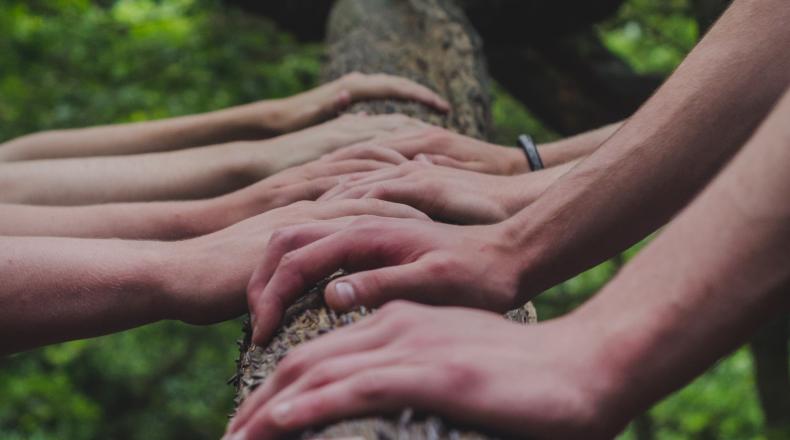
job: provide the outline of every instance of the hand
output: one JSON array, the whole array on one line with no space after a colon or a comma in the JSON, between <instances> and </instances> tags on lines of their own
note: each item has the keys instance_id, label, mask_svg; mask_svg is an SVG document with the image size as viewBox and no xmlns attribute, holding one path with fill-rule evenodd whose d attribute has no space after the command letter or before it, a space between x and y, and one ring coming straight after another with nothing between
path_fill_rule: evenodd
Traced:
<instances>
[{"instance_id":1,"label":"hand","mask_svg":"<svg viewBox=\"0 0 790 440\"><path fill-rule=\"evenodd\" d=\"M522 176L499 176L410 161L395 167L389 167L375 171L358 173L343 178L338 185L323 194L318 200L374 198L410 205L441 221L458 224L483 224L494 223L507 219L537 198L545 185L540 185L541 173L529 173Z\"/></svg>"},{"instance_id":2,"label":"hand","mask_svg":"<svg viewBox=\"0 0 790 440\"><path fill-rule=\"evenodd\" d=\"M410 100L422 103L444 113L450 111L450 105L438 95L428 88L408 79L384 74L365 74L354 72L311 90L282 100L282 104L285 110L278 125L282 133L299 130L334 117L353 103L367 100L384 99Z\"/></svg>"},{"instance_id":3,"label":"hand","mask_svg":"<svg viewBox=\"0 0 790 440\"><path fill-rule=\"evenodd\" d=\"M341 268L351 272L360 271L333 281L325 289L326 302L334 309L347 310L359 305L377 306L394 299L408 299L424 303L462 305L504 312L527 300L518 295L521 269L525 266L523 254L503 224L484 226L457 226L407 219L403 220L365 217L352 222L298 225L278 230L272 238L248 287L249 310L255 315L253 341L261 345L270 338L279 323L286 308L307 289Z\"/></svg>"},{"instance_id":4,"label":"hand","mask_svg":"<svg viewBox=\"0 0 790 440\"><path fill-rule=\"evenodd\" d=\"M392 136L397 133L419 129L429 126L426 123L403 115L395 114L369 116L364 114L349 114L317 126L267 141L246 143L233 148L241 149L242 162L247 164L243 174L258 180L285 169L318 159L340 148L366 141L373 141L380 138ZM348 159L373 159L397 164L407 160L401 155L391 150L386 154L368 155L360 154L359 157L348 157Z\"/></svg>"},{"instance_id":5,"label":"hand","mask_svg":"<svg viewBox=\"0 0 790 440\"><path fill-rule=\"evenodd\" d=\"M632 414L612 410L612 375L607 369L606 357L594 328L576 318L563 318L528 327L513 323L491 313L457 308L431 308L404 302L390 303L371 317L300 346L287 355L267 381L244 402L228 428L228 438L273 439L287 433L347 418L398 411L407 408L443 415L447 418L517 438L612 438Z\"/></svg>"},{"instance_id":6,"label":"hand","mask_svg":"<svg viewBox=\"0 0 790 440\"><path fill-rule=\"evenodd\" d=\"M195 218L189 220L199 235L216 231L256 215L303 200L315 200L324 193L355 173L369 172L394 166L390 163L373 160L357 159L326 163L316 161L288 169L235 192L208 201L210 221L205 218Z\"/></svg>"},{"instance_id":7,"label":"hand","mask_svg":"<svg viewBox=\"0 0 790 440\"><path fill-rule=\"evenodd\" d=\"M285 226L309 222L316 228L331 228L352 222L356 216L366 215L428 220L424 214L408 206L370 199L326 202L299 202L261 214L217 232L189 240L163 244L170 249L168 266L162 268L166 295L164 310L167 317L195 324L208 324L232 318L246 312L245 289L254 270L258 267L265 248L273 232Z\"/></svg>"},{"instance_id":8,"label":"hand","mask_svg":"<svg viewBox=\"0 0 790 440\"><path fill-rule=\"evenodd\" d=\"M353 157L354 148L359 149L364 146L371 146L382 147L394 150L408 158L444 166L492 174L508 175L517 174L529 171L527 162L523 153L518 149L496 145L461 135L439 127L431 126L423 126L410 130L406 130L364 142L360 145L350 147L351 152L339 150L330 156L348 159Z\"/></svg>"}]
</instances>

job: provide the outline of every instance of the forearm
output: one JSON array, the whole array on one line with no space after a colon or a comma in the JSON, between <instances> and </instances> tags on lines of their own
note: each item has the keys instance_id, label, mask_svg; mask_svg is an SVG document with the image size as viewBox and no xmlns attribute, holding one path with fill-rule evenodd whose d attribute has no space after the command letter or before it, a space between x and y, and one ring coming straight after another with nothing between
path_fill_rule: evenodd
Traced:
<instances>
[{"instance_id":1,"label":"forearm","mask_svg":"<svg viewBox=\"0 0 790 440\"><path fill-rule=\"evenodd\" d=\"M7 203L50 205L79 205L101 203L192 199L211 197L226 193L250 184L267 173L265 163L258 152L259 146L252 143L235 143L230 144L171 152L118 157L76 158L0 163L0 202Z\"/></svg>"},{"instance_id":2,"label":"forearm","mask_svg":"<svg viewBox=\"0 0 790 440\"><path fill-rule=\"evenodd\" d=\"M253 216L281 206L284 202L279 189L263 181L257 184L226 195L203 200L129 203L113 203L79 206L43 206L12 204L0 204L0 236L41 236L87 238L110 238L164 240L180 240L212 233Z\"/></svg>"},{"instance_id":3,"label":"forearm","mask_svg":"<svg viewBox=\"0 0 790 440\"><path fill-rule=\"evenodd\" d=\"M614 134L623 124L623 122L617 122L580 134L555 141L537 145L538 150L545 167L548 168L563 164L583 158L591 154L602 144Z\"/></svg>"},{"instance_id":4,"label":"forearm","mask_svg":"<svg viewBox=\"0 0 790 440\"><path fill-rule=\"evenodd\" d=\"M785 114L771 120L713 183L600 293L574 315L595 325L591 332L601 335L604 344L601 350L602 362L609 366L614 388L621 406L614 411L634 412L643 409L700 373L717 359L744 342L753 331L776 315L790 308L790 210L785 201L790 188L790 176L785 172L790 161L790 133L785 124L790 111L790 93L784 100Z\"/></svg>"},{"instance_id":5,"label":"forearm","mask_svg":"<svg viewBox=\"0 0 790 440\"><path fill-rule=\"evenodd\" d=\"M40 206L9 204L0 204L0 236L38 236L88 238L108 238L174 240L188 238L212 232L227 226L225 218L233 214L225 211L221 203L222 198L196 201L132 203L89 205L85 206Z\"/></svg>"},{"instance_id":6,"label":"forearm","mask_svg":"<svg viewBox=\"0 0 790 440\"><path fill-rule=\"evenodd\" d=\"M790 29L786 25L790 12L780 1L737 1L659 91L602 146L544 193L542 197L508 223L524 247L527 261L521 288L525 295L533 295L614 255L658 228L687 203L742 145L784 90L790 65L790 57L783 48L790 44Z\"/></svg>"},{"instance_id":7,"label":"forearm","mask_svg":"<svg viewBox=\"0 0 790 440\"><path fill-rule=\"evenodd\" d=\"M240 140L257 139L280 134L278 126L284 117L281 101L264 101L207 113L146 122L111 125L77 129L49 131L25 136L0 145L0 161L13 161L60 158L138 154L176 150L199 146L217 144Z\"/></svg>"},{"instance_id":8,"label":"forearm","mask_svg":"<svg viewBox=\"0 0 790 440\"><path fill-rule=\"evenodd\" d=\"M101 335L164 319L167 308L164 293L167 287L158 276L171 260L162 250L164 245L150 242L48 238L18 238L0 237L0 277L3 281L0 291L0 354L7 354L51 343Z\"/></svg>"},{"instance_id":9,"label":"forearm","mask_svg":"<svg viewBox=\"0 0 790 440\"><path fill-rule=\"evenodd\" d=\"M577 159L558 165L538 171L502 177L508 183L496 188L496 195L503 197L503 202L505 209L510 216L516 215L522 210L534 202L549 188L558 180L577 165L581 159Z\"/></svg>"}]
</instances>

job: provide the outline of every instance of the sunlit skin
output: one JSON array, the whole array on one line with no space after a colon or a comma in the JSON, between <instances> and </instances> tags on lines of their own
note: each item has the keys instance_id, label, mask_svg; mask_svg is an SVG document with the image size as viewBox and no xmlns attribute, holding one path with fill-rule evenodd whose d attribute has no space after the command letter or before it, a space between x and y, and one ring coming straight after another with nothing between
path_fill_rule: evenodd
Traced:
<instances>
[{"instance_id":1,"label":"sunlit skin","mask_svg":"<svg viewBox=\"0 0 790 440\"><path fill-rule=\"evenodd\" d=\"M312 162L283 171L252 185L232 193L204 200L97 204L84 206L41 206L14 204L0 204L0 236L52 236L86 238L110 238L171 240L188 238L214 232L261 213L302 200L314 200L343 180L354 174L393 167L393 163L366 159L352 159L332 162Z\"/></svg>"},{"instance_id":2,"label":"sunlit skin","mask_svg":"<svg viewBox=\"0 0 790 440\"><path fill-rule=\"evenodd\" d=\"M194 199L218 196L242 188L285 169L309 162L335 150L359 142L428 126L423 122L400 115L367 116L363 115L346 115L317 126L264 141L244 141L165 152L118 156L36 160L0 163L0 202L45 205L79 205L101 203Z\"/></svg>"},{"instance_id":3,"label":"sunlit skin","mask_svg":"<svg viewBox=\"0 0 790 440\"><path fill-rule=\"evenodd\" d=\"M356 273L335 280L325 288L329 305L342 310L359 305L378 305L401 298L427 303L472 306L500 312L518 305L547 288L614 255L667 222L694 198L743 147L742 153L691 207L637 260L572 321L581 334L599 334L585 327L610 322L619 346L612 371L599 371L603 384L615 383L589 400L605 426L588 426L593 434L612 435L634 413L677 387L738 343L781 302L772 289L787 280L787 209L781 198L787 194L787 131L782 122L789 114L787 98L749 145L744 146L787 88L790 57L784 48L790 46L790 11L781 0L736 1L659 91L608 140L545 191L537 200L507 221L488 226L456 226L412 221L368 218L330 227L308 224L287 227L274 234L248 290L249 307L256 317L253 340L263 345L277 326L284 309L304 288L341 267ZM231 427L233 433L248 427L263 438L328 417L368 411L340 398L314 412L293 410L291 423L276 425L269 399L245 405L245 414L256 413L254 428L239 418ZM588 411L546 414L538 407L557 408L548 404L522 407L521 418L536 419L534 434L549 436L579 433L573 428L586 425ZM378 388L380 401L401 404L431 401L425 394L398 397L395 385ZM563 356L551 356L552 370L561 373L575 349L566 349ZM480 398L461 402L470 415ZM597 346L611 347L613 343L602 332ZM624 387L624 381L636 378L645 386ZM644 372L634 371L634 364L652 364ZM595 356L611 357L612 350L602 348ZM750 296L738 288L748 281ZM736 298L748 307L730 307ZM651 358L656 352L666 357L659 362ZM526 381L531 371L522 371L519 377ZM625 387L640 395L626 396ZM557 424L539 424L542 417ZM600 397L606 404L592 404ZM432 399L448 398L438 393Z\"/></svg>"},{"instance_id":4,"label":"sunlit skin","mask_svg":"<svg viewBox=\"0 0 790 440\"><path fill-rule=\"evenodd\" d=\"M375 200L346 200L324 203L303 201L272 210L211 234L177 242L39 237L0 237L0 336L0 354L7 354L57 342L106 334L165 319L175 319L194 324L205 324L223 321L240 315L246 311L245 288L273 231L281 227L308 221L324 221L328 226L352 221L359 215L402 217L428 221L424 214L408 206Z\"/></svg>"},{"instance_id":5,"label":"sunlit skin","mask_svg":"<svg viewBox=\"0 0 790 440\"><path fill-rule=\"evenodd\" d=\"M486 224L504 221L534 201L553 183L575 165L576 161L534 172L512 175L494 175L461 169L435 165L418 160L383 169L355 174L346 178L319 198L321 200L372 198L406 204L418 208L436 220L456 224Z\"/></svg>"},{"instance_id":6,"label":"sunlit skin","mask_svg":"<svg viewBox=\"0 0 790 440\"><path fill-rule=\"evenodd\" d=\"M281 99L262 101L208 113L147 122L45 132L29 135L0 144L0 161L10 161L151 153L244 140L253 140L277 136L309 127L333 118L351 103L373 99L385 98L411 100L422 103L440 112L448 112L449 104L430 89L407 79L388 75L351 73L337 80L300 94Z\"/></svg>"},{"instance_id":7,"label":"sunlit skin","mask_svg":"<svg viewBox=\"0 0 790 440\"><path fill-rule=\"evenodd\" d=\"M736 157L672 223L589 302L567 316L533 326L523 326L505 321L500 315L460 308L433 308L400 301L390 302L372 317L296 348L283 360L270 378L247 399L230 425L228 438L270 440L292 431L345 418L396 410L406 407L441 414L453 420L494 429L519 438L612 438L637 414L704 371L717 360L744 342L758 327L790 309L790 252L790 206L785 202L790 189L790 176L786 171L790 161L790 92ZM427 302L461 303L470 298L463 290L451 298L449 290L430 291L409 280L401 292L419 291ZM375 289L357 292L362 302L379 302L404 296ZM411 221L381 220L381 225L398 224L413 231L425 226ZM499 272L475 273L489 284L499 276ZM397 247L389 235L379 240L377 246ZM337 305L342 290L336 287L329 304ZM272 277L263 282L267 287L284 283ZM356 222L375 231L377 221ZM438 271L435 276L448 279L453 271ZM415 271L401 271L400 277L419 276ZM320 257L313 262L320 267L328 267ZM364 285L376 286L371 276ZM335 230L350 230L339 224Z\"/></svg>"},{"instance_id":8,"label":"sunlit skin","mask_svg":"<svg viewBox=\"0 0 790 440\"><path fill-rule=\"evenodd\" d=\"M439 127L427 126L422 129L406 131L394 135L361 142L338 151L332 155L338 158L351 158L374 147L394 150L408 158L443 166L489 174L510 175L525 173L530 171L524 152L517 148L501 146L462 135ZM587 156L594 151L620 127L623 123L615 123L578 135L537 146L545 167L549 168L571 162Z\"/></svg>"}]
</instances>

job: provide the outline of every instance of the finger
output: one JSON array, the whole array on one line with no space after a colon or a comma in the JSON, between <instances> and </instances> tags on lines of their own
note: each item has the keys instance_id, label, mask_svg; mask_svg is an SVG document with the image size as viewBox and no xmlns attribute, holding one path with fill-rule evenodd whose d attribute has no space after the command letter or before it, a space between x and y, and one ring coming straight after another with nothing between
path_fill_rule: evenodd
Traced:
<instances>
[{"instance_id":1,"label":"finger","mask_svg":"<svg viewBox=\"0 0 790 440\"><path fill-rule=\"evenodd\" d=\"M251 277L247 289L247 298L249 310L251 311L253 328L258 327L265 327L268 331L263 333L257 341L262 342L270 337L274 325L265 321L274 315L279 322L279 316L285 310L286 304L269 303L270 308L267 317L256 316L254 306L259 303L264 289L268 284L282 256L294 249L299 248L328 236L342 229L346 224L339 222L316 222L278 229L274 231L265 250L260 264ZM259 323L263 320L264 324Z\"/></svg>"},{"instance_id":2,"label":"finger","mask_svg":"<svg viewBox=\"0 0 790 440\"><path fill-rule=\"evenodd\" d=\"M316 178L320 177L342 175L353 173L371 171L393 167L391 162L365 158L349 159L329 162L325 164L321 164L315 163L313 167L315 170L310 177Z\"/></svg>"},{"instance_id":3,"label":"finger","mask_svg":"<svg viewBox=\"0 0 790 440\"><path fill-rule=\"evenodd\" d=\"M351 199L347 200L337 200L321 203L320 211L313 217L317 220L327 220L345 217L363 216L365 215L381 217L426 220L431 220L426 214L408 205L375 199L364 199L358 200Z\"/></svg>"},{"instance_id":4,"label":"finger","mask_svg":"<svg viewBox=\"0 0 790 440\"><path fill-rule=\"evenodd\" d=\"M354 187L347 189L344 191L337 192L326 200L333 200L356 199L360 199L364 198L369 191L369 188L366 186L360 186L358 187Z\"/></svg>"},{"instance_id":5,"label":"finger","mask_svg":"<svg viewBox=\"0 0 790 440\"><path fill-rule=\"evenodd\" d=\"M346 311L361 306L376 307L397 299L409 300L429 304L442 304L447 303L448 293L453 291L449 282L432 275L431 268L436 264L430 261L419 260L408 264L363 271L341 277L331 282L325 289L325 300L331 308L340 311Z\"/></svg>"},{"instance_id":6,"label":"finger","mask_svg":"<svg viewBox=\"0 0 790 440\"><path fill-rule=\"evenodd\" d=\"M302 247L279 245L272 257L267 258L265 263L274 267L273 272L260 293L253 296L254 302L250 302L250 309L257 317L253 330L253 342L262 343L270 337L280 320L284 307L290 304L309 287L342 268L349 270L365 269L388 263L396 258L401 249L391 246L392 240L382 236L378 228L357 227L343 229ZM303 241L298 237L290 240Z\"/></svg>"},{"instance_id":7,"label":"finger","mask_svg":"<svg viewBox=\"0 0 790 440\"><path fill-rule=\"evenodd\" d=\"M373 160L398 165L409 161L409 159L397 151L368 142L354 145L339 149L321 159L328 162L334 162L343 160L358 159L362 159Z\"/></svg>"},{"instance_id":8,"label":"finger","mask_svg":"<svg viewBox=\"0 0 790 440\"><path fill-rule=\"evenodd\" d=\"M344 193L348 188L353 186L349 183L351 180L351 176L344 176L339 179L337 184L332 188L324 193L317 201L326 201L334 199L338 195ZM365 172L361 174L366 174Z\"/></svg>"},{"instance_id":9,"label":"finger","mask_svg":"<svg viewBox=\"0 0 790 440\"><path fill-rule=\"evenodd\" d=\"M441 392L430 378L437 375L426 367L416 366L396 366L364 371L338 382L302 394L284 402L274 402L261 408L243 429L248 438L270 439L279 434L310 426L319 425L336 420L375 413L391 412L408 407L423 409L429 401L437 399L431 393Z\"/></svg>"},{"instance_id":10,"label":"finger","mask_svg":"<svg viewBox=\"0 0 790 440\"><path fill-rule=\"evenodd\" d=\"M373 75L367 75L352 92L355 101L366 99L380 99L385 98L417 101L432 107L439 111L446 112L450 110L450 104L436 93L427 87L408 79L384 74L375 74Z\"/></svg>"},{"instance_id":11,"label":"finger","mask_svg":"<svg viewBox=\"0 0 790 440\"><path fill-rule=\"evenodd\" d=\"M353 325L338 329L327 335L305 344L287 355L268 379L246 399L237 412L229 427L229 432L235 432L249 420L255 411L274 396L289 396L300 390L308 390L345 377L363 368L378 366L395 360L392 355L379 355L371 357L369 352L387 344L391 336L379 330L361 327L365 323L376 320L366 319Z\"/></svg>"},{"instance_id":12,"label":"finger","mask_svg":"<svg viewBox=\"0 0 790 440\"><path fill-rule=\"evenodd\" d=\"M440 166L479 172L485 172L486 168L484 163L477 161L463 161L447 156L439 154L432 154L420 153L414 157L414 160L425 163L429 163Z\"/></svg>"},{"instance_id":13,"label":"finger","mask_svg":"<svg viewBox=\"0 0 790 440\"><path fill-rule=\"evenodd\" d=\"M322 196L322 200L329 200L337 198L349 198L347 197L337 197L341 194L346 192L351 189L370 186L369 184L397 178L403 175L405 172L398 167L388 167L388 168L377 170L373 172L363 173L358 173L351 175L339 182L337 186L327 192Z\"/></svg>"}]
</instances>

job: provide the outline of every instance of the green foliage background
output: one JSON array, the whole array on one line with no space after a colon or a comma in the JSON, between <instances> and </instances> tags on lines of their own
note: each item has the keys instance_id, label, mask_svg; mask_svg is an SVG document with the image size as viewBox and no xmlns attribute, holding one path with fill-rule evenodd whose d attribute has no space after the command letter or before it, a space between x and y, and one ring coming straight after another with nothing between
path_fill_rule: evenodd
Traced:
<instances>
[{"instance_id":1,"label":"green foliage background","mask_svg":"<svg viewBox=\"0 0 790 440\"><path fill-rule=\"evenodd\" d=\"M209 0L34 0L0 0L0 141L33 131L116 122L135 121L205 111L250 101L292 94L314 85L320 65L321 47L299 44L265 20L251 18ZM219 438L231 408L232 390L224 382L233 372L240 325L237 321L201 328L165 322L121 334L53 346L0 360L0 439L186 439ZM658 438L761 438L762 421L754 390L751 359L743 349L713 368L710 372L652 409L647 420ZM699 32L689 14L686 0L659 1L629 0L616 17L598 29L607 45L641 72L669 73L696 41ZM543 319L563 314L585 300L611 277L622 262L612 260L554 289L536 302ZM494 113L501 143L510 143L518 132L532 132L540 141L556 137L515 100L498 90ZM631 429L622 437L636 438Z\"/></svg>"}]
</instances>

